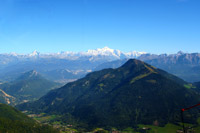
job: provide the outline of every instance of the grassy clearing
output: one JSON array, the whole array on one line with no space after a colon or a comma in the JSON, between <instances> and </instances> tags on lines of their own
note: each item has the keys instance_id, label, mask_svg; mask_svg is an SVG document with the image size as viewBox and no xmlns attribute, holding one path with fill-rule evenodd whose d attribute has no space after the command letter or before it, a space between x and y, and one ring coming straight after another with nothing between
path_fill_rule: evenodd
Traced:
<instances>
[{"instance_id":1,"label":"grassy clearing","mask_svg":"<svg viewBox=\"0 0 200 133\"><path fill-rule=\"evenodd\" d=\"M140 127L136 130L132 128L127 128L122 131L118 131L118 132L123 133L138 133L142 132L149 133L176 133L178 129L179 130L182 130L182 123L179 123L179 125L176 125L169 123L162 127L151 125L143 125L141 124L137 126ZM56 115L52 115L40 114L33 117L33 118L38 121L42 123L48 123L53 125L59 127L60 131L63 133L69 133L73 132L75 133L79 131L73 128L75 128L74 126L72 127L64 124L59 121L57 121L57 118L61 116ZM199 126L195 126L191 124L186 123L184 124L186 128L191 127L190 131L194 131L194 133L200 133L200 117L197 121ZM107 133L110 132L106 130L101 128L96 128L90 133L99 132L103 133ZM117 131L117 129L112 129L115 131Z\"/></svg>"},{"instance_id":2,"label":"grassy clearing","mask_svg":"<svg viewBox=\"0 0 200 133\"><path fill-rule=\"evenodd\" d=\"M197 88L191 84L184 84L184 87L188 89L195 88Z\"/></svg>"},{"instance_id":3,"label":"grassy clearing","mask_svg":"<svg viewBox=\"0 0 200 133\"><path fill-rule=\"evenodd\" d=\"M60 116L54 115L45 116L41 115L42 116L38 116L34 117L34 119L41 122L41 123L45 123L51 121L52 121Z\"/></svg>"},{"instance_id":4,"label":"grassy clearing","mask_svg":"<svg viewBox=\"0 0 200 133\"><path fill-rule=\"evenodd\" d=\"M161 127L150 125L137 125L141 128L145 128L144 127L149 128L151 129L146 132L149 133L176 133L177 129L178 130L183 128L180 126L175 125L170 123L169 123L163 127Z\"/></svg>"},{"instance_id":5,"label":"grassy clearing","mask_svg":"<svg viewBox=\"0 0 200 133\"><path fill-rule=\"evenodd\" d=\"M132 84L136 81L145 77L149 76L152 72L148 72L150 73L146 73L138 76L134 78L130 81L130 84Z\"/></svg>"}]
</instances>

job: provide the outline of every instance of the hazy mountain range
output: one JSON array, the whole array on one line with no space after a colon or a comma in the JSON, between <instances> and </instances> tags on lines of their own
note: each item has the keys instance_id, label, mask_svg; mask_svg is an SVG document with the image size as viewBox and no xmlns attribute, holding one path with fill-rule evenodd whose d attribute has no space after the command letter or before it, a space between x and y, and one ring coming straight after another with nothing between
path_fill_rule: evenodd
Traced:
<instances>
[{"instance_id":1,"label":"hazy mountain range","mask_svg":"<svg viewBox=\"0 0 200 133\"><path fill-rule=\"evenodd\" d=\"M71 81L78 79L86 75L87 73L105 68L115 68L120 66L126 61L131 58L135 58L146 62L152 65L167 71L187 81L192 82L196 82L200 80L200 75L197 73L200 73L200 53L187 53L179 52L176 54L163 54L159 55L142 52L135 52L137 51L129 52L124 52L117 50L112 49L105 47L101 49L91 50L86 51L88 52L64 52L56 53L42 54L36 51L30 54L19 54L15 53L5 54L0 54L0 80L7 81L11 81L15 79L23 73L27 71L34 70L38 71L40 73L45 77L52 80L65 83Z\"/></svg>"}]
</instances>

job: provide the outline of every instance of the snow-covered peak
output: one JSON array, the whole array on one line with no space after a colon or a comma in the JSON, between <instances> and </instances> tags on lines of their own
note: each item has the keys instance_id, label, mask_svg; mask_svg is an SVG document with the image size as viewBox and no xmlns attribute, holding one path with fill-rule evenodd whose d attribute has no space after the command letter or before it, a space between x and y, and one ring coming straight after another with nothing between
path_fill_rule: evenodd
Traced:
<instances>
[{"instance_id":1,"label":"snow-covered peak","mask_svg":"<svg viewBox=\"0 0 200 133\"><path fill-rule=\"evenodd\" d=\"M30 54L28 55L30 56L38 56L40 53L35 50Z\"/></svg>"},{"instance_id":2,"label":"snow-covered peak","mask_svg":"<svg viewBox=\"0 0 200 133\"><path fill-rule=\"evenodd\" d=\"M90 55L94 55L103 54L101 55L109 53L113 53L114 50L107 47L103 47L105 48L98 48L94 50L89 50L85 53L87 54Z\"/></svg>"},{"instance_id":3,"label":"snow-covered peak","mask_svg":"<svg viewBox=\"0 0 200 133\"><path fill-rule=\"evenodd\" d=\"M113 56L119 58L121 58L119 56L123 53L119 50L115 50L108 47L103 47L105 48L98 48L94 50L89 50L85 53L86 55L95 56L101 56L99 55L104 56Z\"/></svg>"},{"instance_id":4,"label":"snow-covered peak","mask_svg":"<svg viewBox=\"0 0 200 133\"><path fill-rule=\"evenodd\" d=\"M106 46L107 47L102 48L98 48L97 51L104 52L114 52L114 49L112 49Z\"/></svg>"}]
</instances>

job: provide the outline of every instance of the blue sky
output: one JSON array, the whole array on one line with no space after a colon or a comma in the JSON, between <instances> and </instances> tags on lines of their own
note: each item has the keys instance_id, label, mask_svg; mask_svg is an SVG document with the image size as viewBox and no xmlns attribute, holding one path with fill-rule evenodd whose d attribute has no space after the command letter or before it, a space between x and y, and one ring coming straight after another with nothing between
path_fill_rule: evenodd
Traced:
<instances>
[{"instance_id":1,"label":"blue sky","mask_svg":"<svg viewBox=\"0 0 200 133\"><path fill-rule=\"evenodd\" d=\"M107 46L114 49L118 49L125 52L132 51L143 51L153 53L175 53L181 50L185 52L200 52L200 0L0 0L0 53L7 53L11 52L24 53L29 53L35 50L44 53L66 51L85 51L88 49L93 49L100 48Z\"/></svg>"}]
</instances>

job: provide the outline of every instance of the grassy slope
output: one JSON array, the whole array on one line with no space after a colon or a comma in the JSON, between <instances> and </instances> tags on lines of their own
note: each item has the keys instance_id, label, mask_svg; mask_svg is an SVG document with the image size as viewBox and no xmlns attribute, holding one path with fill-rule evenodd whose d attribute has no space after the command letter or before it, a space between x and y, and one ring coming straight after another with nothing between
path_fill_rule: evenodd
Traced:
<instances>
[{"instance_id":1,"label":"grassy slope","mask_svg":"<svg viewBox=\"0 0 200 133\"><path fill-rule=\"evenodd\" d=\"M0 118L6 118L12 120L19 120L21 121L34 123L35 122L24 114L12 107L4 104L0 104L0 113L1 111L0 116Z\"/></svg>"},{"instance_id":2,"label":"grassy slope","mask_svg":"<svg viewBox=\"0 0 200 133\"><path fill-rule=\"evenodd\" d=\"M54 133L59 132L57 131L51 127L46 125L42 125L38 123L24 114L12 107L4 104L0 104L0 132L6 132L13 133L11 132L18 133L33 133L37 132L48 133Z\"/></svg>"},{"instance_id":3,"label":"grassy slope","mask_svg":"<svg viewBox=\"0 0 200 133\"><path fill-rule=\"evenodd\" d=\"M167 124L163 127L161 127L150 125L139 125L140 128L147 127L152 129L148 132L150 133L174 133L178 130L183 128L180 126L179 126L172 124L169 123Z\"/></svg>"}]
</instances>

